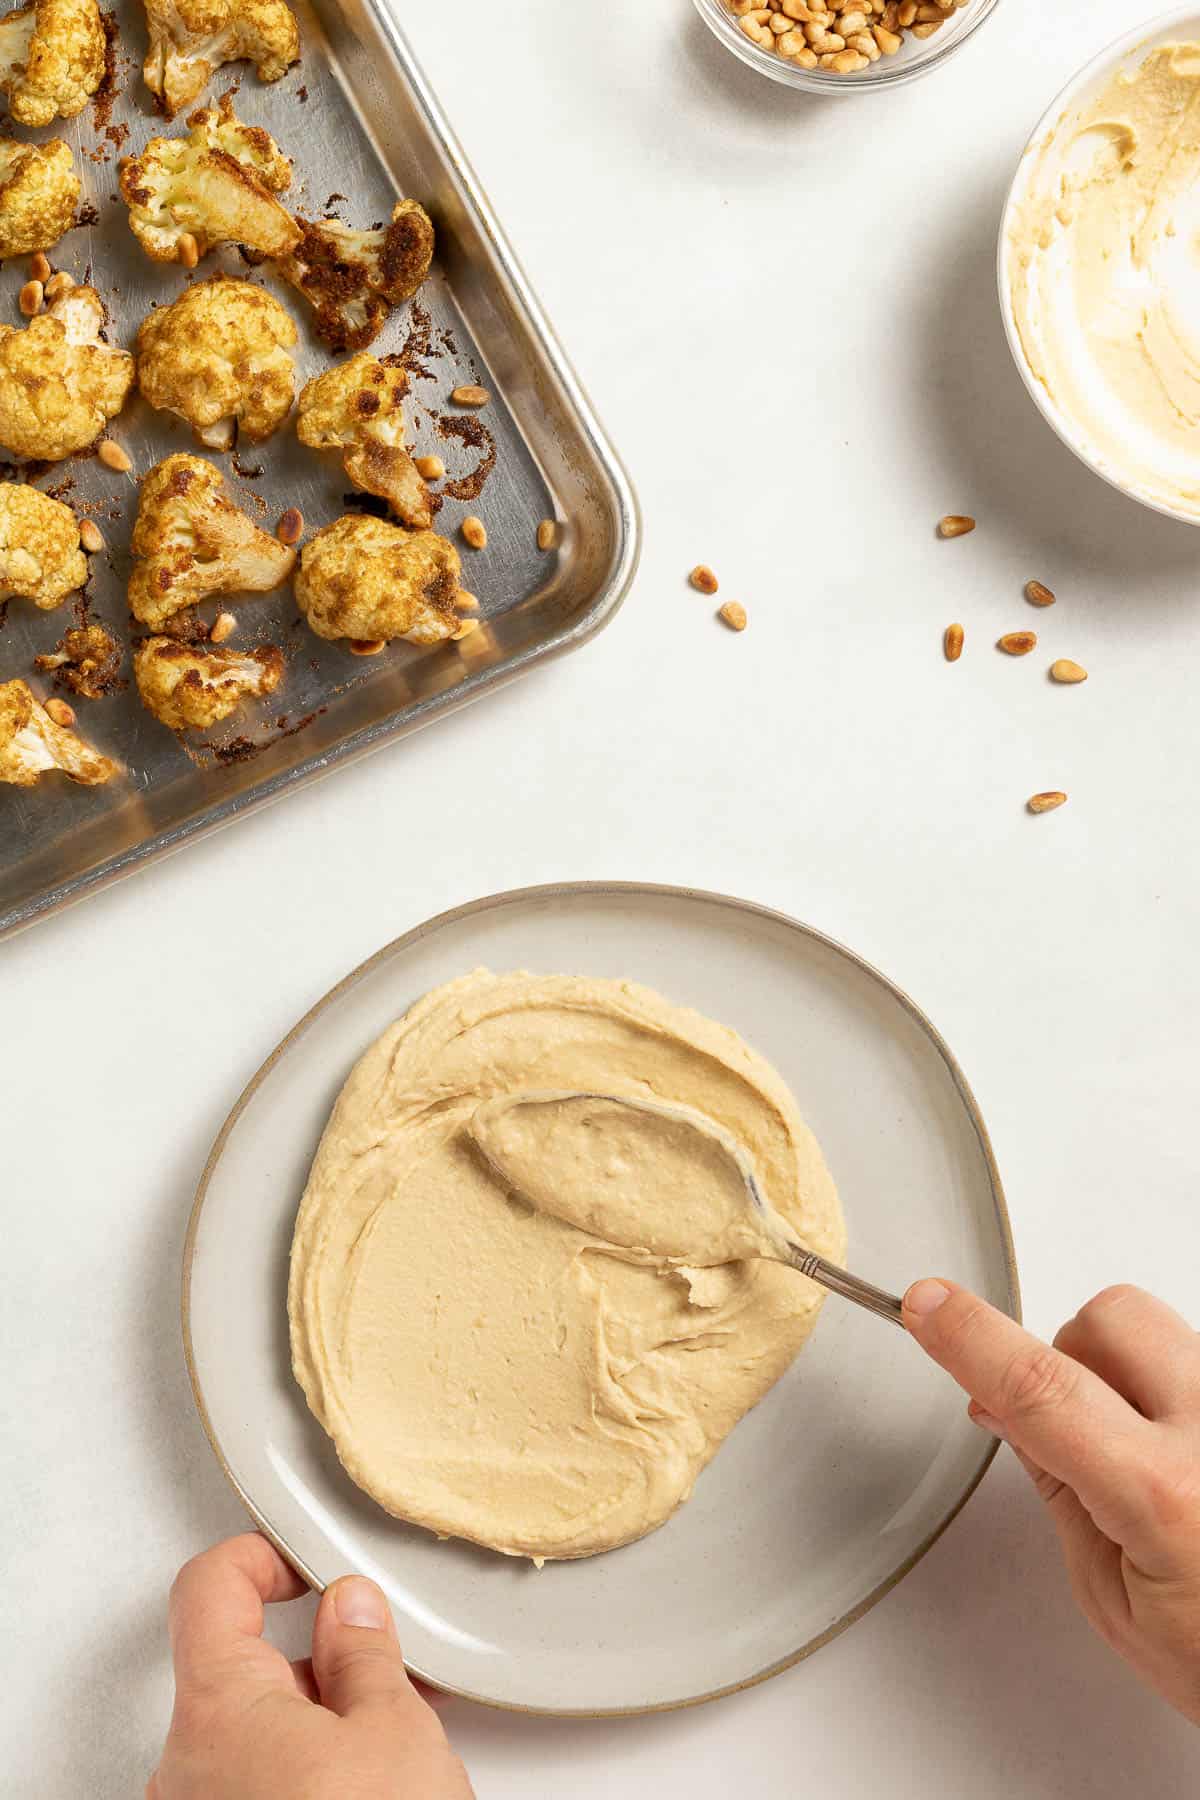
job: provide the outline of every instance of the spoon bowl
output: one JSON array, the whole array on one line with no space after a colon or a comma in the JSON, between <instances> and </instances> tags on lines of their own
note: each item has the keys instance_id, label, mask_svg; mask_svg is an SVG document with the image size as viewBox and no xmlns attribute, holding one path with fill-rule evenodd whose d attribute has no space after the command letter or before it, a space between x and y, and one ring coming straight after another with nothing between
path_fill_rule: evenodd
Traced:
<instances>
[{"instance_id":1,"label":"spoon bowl","mask_svg":"<svg viewBox=\"0 0 1200 1800\"><path fill-rule=\"evenodd\" d=\"M577 1090L526 1090L485 1101L472 1116L469 1129L476 1146L502 1179L532 1205L636 1255L660 1256L694 1268L757 1257L783 1263L877 1316L901 1325L901 1300L813 1252L800 1241L763 1192L750 1159L735 1135L696 1109L640 1096ZM643 1186L637 1154L638 1116L670 1128L708 1177L709 1206L682 1210L677 1217L649 1227L636 1206ZM538 1167L548 1131L568 1176L549 1196L538 1188ZM587 1136L616 1122L620 1136L598 1171L587 1159Z\"/></svg>"}]
</instances>

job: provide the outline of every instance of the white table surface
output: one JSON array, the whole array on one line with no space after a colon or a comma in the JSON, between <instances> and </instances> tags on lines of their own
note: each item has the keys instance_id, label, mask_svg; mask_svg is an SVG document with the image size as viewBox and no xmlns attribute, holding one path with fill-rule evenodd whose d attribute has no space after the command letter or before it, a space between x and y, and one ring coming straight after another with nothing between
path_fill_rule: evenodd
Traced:
<instances>
[{"instance_id":1,"label":"white table surface","mask_svg":"<svg viewBox=\"0 0 1200 1800\"><path fill-rule=\"evenodd\" d=\"M568 660L28 933L2 951L4 1268L4 1727L0 1793L52 1800L140 1795L170 1709L162 1601L177 1564L243 1522L192 1413L178 1335L178 1268L189 1199L207 1147L242 1083L300 1013L360 958L434 910L490 890L562 877L644 878L734 891L792 911L874 959L922 1003L961 1057L991 1126L1012 1209L1029 1322L1048 1332L1103 1283L1132 1278L1194 1313L1200 1245L1194 1146L1200 971L1194 945L1200 846L1190 778L1199 754L1200 534L1127 503L1078 466L1034 412L1007 357L995 300L992 258L1001 199L1028 128L1073 68L1132 21L1118 0L1005 5L955 63L913 87L862 102L801 102L745 73L710 41L687 3L428 0L407 7L410 34L634 478L645 514L645 556L632 596L608 634ZM1200 1779L1200 1738L1138 1687L1075 1618L1040 1507L1005 1452L979 1494L918 1569L842 1639L768 1685L693 1712L603 1724L536 1721L451 1703L446 1716L484 1800L653 1796L939 1795L991 1800L1183 1795ZM683 577L704 559L751 614L744 636L727 634ZM1034 624L1047 654L1016 664L990 650L999 632ZM1041 675L1050 654L1074 655L1093 671L1086 688L1055 691ZM932 524L951 509L979 517L970 539L938 543ZM1030 819L1023 798L1051 785L1071 792L1063 812ZM1059 591L1057 609L1033 616L1020 597L1030 575ZM964 662L944 665L939 634L952 617L968 628Z\"/></svg>"}]
</instances>

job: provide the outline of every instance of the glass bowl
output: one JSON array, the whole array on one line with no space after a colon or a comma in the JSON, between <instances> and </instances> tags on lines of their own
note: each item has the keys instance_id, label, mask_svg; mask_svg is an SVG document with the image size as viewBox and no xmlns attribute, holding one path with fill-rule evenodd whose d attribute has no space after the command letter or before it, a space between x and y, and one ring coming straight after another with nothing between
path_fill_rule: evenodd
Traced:
<instances>
[{"instance_id":1,"label":"glass bowl","mask_svg":"<svg viewBox=\"0 0 1200 1800\"><path fill-rule=\"evenodd\" d=\"M854 74L841 74L820 68L809 70L759 47L739 29L738 19L721 0L693 0L697 12L716 38L740 61L773 81L796 90L826 94L854 94L900 85L932 71L952 57L993 13L998 0L968 0L933 37L918 40L906 33L903 46L893 57L883 57Z\"/></svg>"}]
</instances>

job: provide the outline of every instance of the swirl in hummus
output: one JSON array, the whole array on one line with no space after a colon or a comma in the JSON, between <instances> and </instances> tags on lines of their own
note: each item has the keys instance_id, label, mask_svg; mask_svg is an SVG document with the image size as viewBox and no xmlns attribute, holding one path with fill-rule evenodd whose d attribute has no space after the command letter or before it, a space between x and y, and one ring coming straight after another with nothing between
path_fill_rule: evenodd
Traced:
<instances>
[{"instance_id":1,"label":"swirl in hummus","mask_svg":"<svg viewBox=\"0 0 1200 1800\"><path fill-rule=\"evenodd\" d=\"M838 1198L818 1147L782 1078L733 1032L630 982L479 971L427 994L362 1057L340 1094L315 1158L294 1231L289 1298L293 1367L310 1405L353 1480L392 1514L437 1532L536 1560L581 1557L631 1542L669 1519L732 1428L785 1371L815 1326L822 1292L787 1267L754 1258L754 1231L739 1239L728 1160L712 1154L712 1138L626 1108L595 1109L585 1159L559 1108L545 1109L544 1130L528 1118L519 1144L535 1204L500 1174L471 1135L476 1112L505 1095L569 1091L640 1098L692 1110L748 1157L765 1200L813 1250L840 1262L846 1245ZM586 1217L551 1204L581 1173L613 1183L615 1243L604 1235L604 1207L591 1196Z\"/></svg>"},{"instance_id":2,"label":"swirl in hummus","mask_svg":"<svg viewBox=\"0 0 1200 1800\"><path fill-rule=\"evenodd\" d=\"M1151 503L1200 518L1200 44L1184 43L1157 47L1135 66L1125 64L1098 92L1069 109L1029 155L1028 172L1010 223L1007 247L1011 310L1029 368L1101 471Z\"/></svg>"}]
</instances>

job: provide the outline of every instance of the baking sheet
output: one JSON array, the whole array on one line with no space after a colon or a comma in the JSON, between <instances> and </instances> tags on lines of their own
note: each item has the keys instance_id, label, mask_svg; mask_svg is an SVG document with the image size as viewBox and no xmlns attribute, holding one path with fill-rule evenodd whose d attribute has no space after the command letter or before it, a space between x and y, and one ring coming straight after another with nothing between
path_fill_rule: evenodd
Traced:
<instances>
[{"instance_id":1,"label":"baking sheet","mask_svg":"<svg viewBox=\"0 0 1200 1800\"><path fill-rule=\"evenodd\" d=\"M209 601L198 612L207 622L229 609L239 620L229 648L278 643L288 665L277 693L246 705L212 732L179 741L142 708L134 688L96 702L69 698L86 739L124 765L124 775L90 790L51 776L30 790L0 785L0 937L187 841L430 720L549 656L577 646L613 616L637 562L638 525L633 495L395 22L371 0L299 5L303 60L278 83L262 85L246 63L219 70L204 98L210 102L236 83L235 108L243 122L266 127L295 164L286 205L307 217L338 216L357 228L386 221L397 194L413 194L432 213L439 238L434 271L413 302L395 310L371 352L404 355L412 383L406 412L413 455L439 454L460 497L448 496L435 524L460 544L464 585L479 598L481 629L460 643L428 650L397 643L368 660L312 635L289 590ZM92 559L85 610L128 646L132 632L125 597L138 476L176 450L206 455L225 472L232 497L269 531L287 506L302 509L307 535L343 512L375 504L353 492L338 463L300 446L291 420L268 442L227 456L201 449L186 424L134 397L108 431L132 456L133 474L118 476L87 454L34 473L35 484L97 522L108 548ZM81 222L49 255L52 265L95 284L111 309L111 340L131 349L142 317L180 294L189 278L181 266L151 263L134 241L117 188L119 159L158 133L187 129L157 117L139 71L147 37L141 5L132 0L115 7L115 97L27 138L67 137L84 183ZM73 602L47 613L14 599L0 629L0 679L25 678L43 698L51 687L31 666L76 620ZM223 271L263 283L297 320L296 386L331 363L302 295L228 245L202 260L199 278ZM0 317L21 325L16 297L30 270L23 257L0 270ZM493 400L476 414L452 406L450 392L463 382L483 383ZM456 535L467 512L485 520L488 546L474 553ZM535 528L547 516L560 522L555 549L538 551ZM462 441L463 419L485 427L482 444ZM475 473L494 447L496 461L475 495Z\"/></svg>"}]
</instances>

